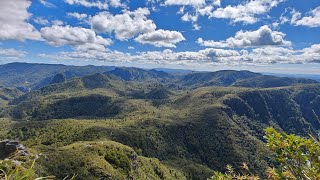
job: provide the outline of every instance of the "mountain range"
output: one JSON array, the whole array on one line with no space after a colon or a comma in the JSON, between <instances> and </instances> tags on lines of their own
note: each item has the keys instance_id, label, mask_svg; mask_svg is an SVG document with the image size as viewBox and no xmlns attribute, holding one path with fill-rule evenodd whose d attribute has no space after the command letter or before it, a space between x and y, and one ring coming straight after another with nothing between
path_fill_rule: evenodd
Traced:
<instances>
[{"instance_id":1,"label":"mountain range","mask_svg":"<svg viewBox=\"0 0 320 180\"><path fill-rule=\"evenodd\" d=\"M88 66L80 67L60 65L28 64L15 63L0 66L0 83L1 115L4 122L0 131L0 139L18 139L33 152L44 154L45 158L39 158L38 166L40 174L51 174L61 178L71 174L78 174L79 179L99 179L107 177L117 179L132 177L136 179L151 179L204 179L210 177L215 169L223 172L227 163L237 167L243 162L247 162L254 173L263 175L266 167L274 163L271 153L264 145L264 129L271 126L280 131L306 136L310 134L317 134L320 128L320 85L319 81L303 78L279 77L246 71L188 72L182 73L126 67L102 67Z\"/></svg>"}]
</instances>

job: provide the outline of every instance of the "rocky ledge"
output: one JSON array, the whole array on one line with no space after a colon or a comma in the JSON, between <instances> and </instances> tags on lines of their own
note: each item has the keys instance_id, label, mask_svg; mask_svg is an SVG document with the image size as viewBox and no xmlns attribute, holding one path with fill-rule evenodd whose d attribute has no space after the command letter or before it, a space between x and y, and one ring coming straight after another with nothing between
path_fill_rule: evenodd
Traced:
<instances>
[{"instance_id":1,"label":"rocky ledge","mask_svg":"<svg viewBox=\"0 0 320 180\"><path fill-rule=\"evenodd\" d=\"M16 153L17 155L24 156L28 156L29 154L29 153L25 147L17 141L9 140L3 140L5 141L0 141L0 159L2 155L3 157L1 158L5 158L10 155Z\"/></svg>"}]
</instances>

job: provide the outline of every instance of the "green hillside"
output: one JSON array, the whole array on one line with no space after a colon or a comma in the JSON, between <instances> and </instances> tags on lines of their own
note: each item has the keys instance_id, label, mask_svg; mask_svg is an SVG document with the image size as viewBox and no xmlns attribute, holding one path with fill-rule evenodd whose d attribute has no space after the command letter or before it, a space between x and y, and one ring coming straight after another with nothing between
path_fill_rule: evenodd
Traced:
<instances>
[{"instance_id":1,"label":"green hillside","mask_svg":"<svg viewBox=\"0 0 320 180\"><path fill-rule=\"evenodd\" d=\"M16 89L12 88L7 88L1 85L0 86L0 105L4 105L6 104L15 98L16 98L22 95L23 93L20 91Z\"/></svg>"},{"instance_id":2,"label":"green hillside","mask_svg":"<svg viewBox=\"0 0 320 180\"><path fill-rule=\"evenodd\" d=\"M3 117L8 116L8 111L7 106L13 99L18 97L22 95L23 93L20 91L14 88L7 88L1 85L0 86L0 117Z\"/></svg>"},{"instance_id":3,"label":"green hillside","mask_svg":"<svg viewBox=\"0 0 320 180\"><path fill-rule=\"evenodd\" d=\"M56 148L39 147L40 151L46 152L45 157L39 159L38 163L41 168L43 175L48 174L54 174L57 178L62 179L68 176L72 176L71 172L78 175L76 179L120 179L118 180L130 178L143 180L146 179L186 179L186 176L182 173L161 163L158 159L144 157L137 154L132 148L113 141L91 141L89 142L79 142Z\"/></svg>"},{"instance_id":4,"label":"green hillside","mask_svg":"<svg viewBox=\"0 0 320 180\"><path fill-rule=\"evenodd\" d=\"M112 74L126 81L141 81L154 80L158 80L163 81L172 79L174 76L168 73L162 71L154 70L146 70L138 68L129 68L123 67L121 68L116 68L113 70L106 72L106 74Z\"/></svg>"},{"instance_id":5,"label":"green hillside","mask_svg":"<svg viewBox=\"0 0 320 180\"><path fill-rule=\"evenodd\" d=\"M262 74L245 71L240 71L224 70L226 71L208 72L199 72L188 74L182 77L179 82L183 86L191 87L195 88L207 86L229 86L238 81L239 80L247 79L250 78L259 76Z\"/></svg>"},{"instance_id":6,"label":"green hillside","mask_svg":"<svg viewBox=\"0 0 320 180\"><path fill-rule=\"evenodd\" d=\"M60 178L70 175L77 174L79 179L95 179L111 177L121 179L132 177L136 179L205 179L212 176L214 171L224 171L227 164L238 167L244 162L248 163L253 174L265 177L265 169L276 162L265 145L264 137L264 129L271 126L280 131L306 136L310 133L318 134L320 126L320 85L311 80L286 78L278 78L245 71L221 71L213 73L205 73L182 75L172 80L173 85L160 79L133 73L139 70L135 69L131 71L137 79L126 79L110 73L97 73L64 81L60 81L31 92L24 94L20 93L11 95L7 102L1 105L3 109L2 117L8 118L1 120L0 139L17 139L36 154L43 154L44 158L37 159L37 171L39 175L54 175Z\"/></svg>"},{"instance_id":7,"label":"green hillside","mask_svg":"<svg viewBox=\"0 0 320 180\"><path fill-rule=\"evenodd\" d=\"M315 133L318 129L320 123L316 121L317 113L312 119L309 112L320 113L317 104L313 104L310 109L300 108L301 101L300 96L308 96L318 92L319 86L314 85L260 90L243 88L241 89L233 87L228 88L216 87L201 88L191 92L172 95L165 102L155 105L152 100L144 99L125 99L120 103L118 95L112 103L100 97L93 98L91 94L88 102L80 97L76 99L68 98L59 103L47 105L45 109L37 108L31 112L33 120L72 118L82 115L82 120L45 121L39 125L39 121L29 122L25 124L17 124L10 133L8 138L16 137L16 135L23 135L18 139L23 139L29 144L36 145L40 144L54 147L82 141L92 141L106 138L127 145L136 149L141 149L143 155L158 158L163 161L173 164L180 164L183 159L196 166L181 170L186 173L193 170L192 174L199 175L199 179L203 178L209 174L202 171L197 164L201 164L215 170L223 171L226 164L231 164L235 167L242 162L248 162L255 173L262 174L267 165L273 161L268 158L269 154L262 141L263 132L264 128L272 126L287 132L294 132L298 134L307 135L310 129ZM109 104L120 109L121 112L116 115L108 115L97 113L119 112L107 106ZM277 101L284 102L286 106L276 106ZM21 132L21 126L31 128ZM263 102L256 106L256 101ZM71 116L65 117L60 115L64 114ZM51 117L43 116L50 113ZM75 101L81 104L71 104ZM97 120L83 120L92 118ZM127 109L122 109L125 104Z\"/></svg>"},{"instance_id":8,"label":"green hillside","mask_svg":"<svg viewBox=\"0 0 320 180\"><path fill-rule=\"evenodd\" d=\"M301 84L309 84L318 83L318 81L314 80L299 78L278 77L264 75L262 76L252 77L252 78L241 80L234 83L233 86L245 87L260 88L267 88L276 87L289 86Z\"/></svg>"},{"instance_id":9,"label":"green hillside","mask_svg":"<svg viewBox=\"0 0 320 180\"><path fill-rule=\"evenodd\" d=\"M191 73L181 77L177 83L183 87L195 88L211 86L234 86L241 87L262 88L281 87L286 86L290 86L298 84L309 84L318 83L318 81L314 80L307 79L301 78L275 77L276 76L263 75L259 73L255 73L248 71L241 71L223 70L225 71L209 72L201 72Z\"/></svg>"}]
</instances>

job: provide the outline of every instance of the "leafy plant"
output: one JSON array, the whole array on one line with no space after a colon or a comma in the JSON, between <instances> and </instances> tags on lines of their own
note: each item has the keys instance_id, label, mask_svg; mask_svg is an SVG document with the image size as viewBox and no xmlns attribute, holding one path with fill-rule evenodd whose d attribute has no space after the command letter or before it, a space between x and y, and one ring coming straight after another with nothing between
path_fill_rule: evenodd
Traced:
<instances>
[{"instance_id":1,"label":"leafy plant","mask_svg":"<svg viewBox=\"0 0 320 180\"><path fill-rule=\"evenodd\" d=\"M277 168L269 168L267 173L270 178L277 179L320 179L320 144L311 134L309 139L296 136L292 134L279 133L275 129L271 128L267 128L266 131L267 147L275 153L275 157L276 161L280 164Z\"/></svg>"},{"instance_id":2,"label":"leafy plant","mask_svg":"<svg viewBox=\"0 0 320 180\"><path fill-rule=\"evenodd\" d=\"M257 176L251 175L250 171L249 170L248 165L245 163L244 162L241 168L243 172L242 174L238 174L236 173L231 165L227 165L226 170L227 168L227 172L225 173L223 173L215 171L213 176L207 180L234 180L232 179L241 180L257 180L260 178Z\"/></svg>"},{"instance_id":3,"label":"leafy plant","mask_svg":"<svg viewBox=\"0 0 320 180\"><path fill-rule=\"evenodd\" d=\"M267 140L267 147L274 152L275 159L279 166L273 167L269 167L266 172L268 179L275 180L291 180L314 179L320 179L320 144L317 139L310 135L310 138L305 138L297 136L296 135L277 132L274 128L267 128L265 131L266 135L265 137ZM238 180L247 179L254 180L259 178L250 174L248 166L244 163L245 164L241 168L246 170L246 173L237 174L232 167L233 166L227 165L227 173L215 172L214 175L207 180L225 180L240 179Z\"/></svg>"}]
</instances>

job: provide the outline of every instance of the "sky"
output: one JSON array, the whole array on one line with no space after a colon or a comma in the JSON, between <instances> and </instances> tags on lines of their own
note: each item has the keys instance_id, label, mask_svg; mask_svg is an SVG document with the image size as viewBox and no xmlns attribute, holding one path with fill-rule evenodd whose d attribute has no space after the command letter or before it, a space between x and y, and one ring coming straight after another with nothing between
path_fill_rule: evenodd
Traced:
<instances>
[{"instance_id":1,"label":"sky","mask_svg":"<svg viewBox=\"0 0 320 180\"><path fill-rule=\"evenodd\" d=\"M31 0L0 0L0 64L15 62L46 63L78 65L132 66L146 68L168 68L187 69L203 71L213 71L225 69L246 70L261 72L300 74L320 74L320 0L314 0Z\"/></svg>"}]
</instances>

